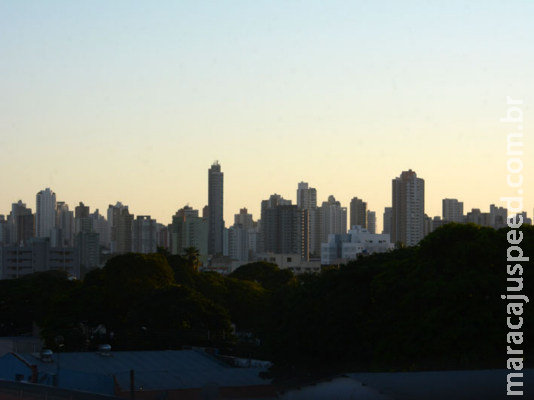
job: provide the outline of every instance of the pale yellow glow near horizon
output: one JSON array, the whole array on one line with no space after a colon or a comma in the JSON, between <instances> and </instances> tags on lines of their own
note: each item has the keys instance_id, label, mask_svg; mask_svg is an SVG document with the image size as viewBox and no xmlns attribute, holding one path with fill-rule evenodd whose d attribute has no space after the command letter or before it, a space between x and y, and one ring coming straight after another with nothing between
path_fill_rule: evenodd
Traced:
<instances>
[{"instance_id":1,"label":"pale yellow glow near horizon","mask_svg":"<svg viewBox=\"0 0 534 400\"><path fill-rule=\"evenodd\" d=\"M517 195L506 183L506 135L516 127L498 122L507 112L506 96L524 100L524 210L532 217L534 180L532 127L534 78L528 68L534 61L531 49L533 3L520 2L521 14L511 3L478 2L416 5L398 2L342 2L299 4L280 2L261 4L214 2L208 8L196 3L163 2L153 5L128 1L128 7L96 1L89 5L0 3L0 152L0 214L8 214L12 203L20 199L35 211L35 194L48 186L73 209L81 201L105 215L108 205L120 200L136 215L150 215L166 225L177 210L187 204L200 210L207 202L207 171L214 160L219 160L225 175L224 217L227 227L243 206L258 220L261 200L276 192L295 202L297 183L304 180L317 189L319 204L332 194L347 208L352 197L363 198L377 215L377 230L381 232L383 208L391 205L391 180L410 168L425 180L425 212L430 216L441 215L441 199L454 197L464 202L464 212L476 207L488 212L490 203L500 206L499 197Z\"/></svg>"}]
</instances>

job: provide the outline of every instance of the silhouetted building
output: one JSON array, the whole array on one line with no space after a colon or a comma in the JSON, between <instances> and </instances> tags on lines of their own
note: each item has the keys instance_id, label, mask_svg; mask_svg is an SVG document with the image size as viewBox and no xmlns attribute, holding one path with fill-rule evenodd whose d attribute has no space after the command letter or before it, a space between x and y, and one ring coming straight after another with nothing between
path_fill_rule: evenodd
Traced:
<instances>
[{"instance_id":1,"label":"silhouetted building","mask_svg":"<svg viewBox=\"0 0 534 400\"><path fill-rule=\"evenodd\" d=\"M383 219L383 229L382 233L385 234L390 234L391 236L391 230L392 212L392 208L390 207L386 207L384 208Z\"/></svg>"},{"instance_id":2,"label":"silhouetted building","mask_svg":"<svg viewBox=\"0 0 534 400\"><path fill-rule=\"evenodd\" d=\"M124 206L121 202L117 202L116 206L110 205L108 209L108 221L111 226L111 253L121 254L131 252L132 250L132 231L133 215L130 214L128 210L128 206Z\"/></svg>"},{"instance_id":3,"label":"silhouetted building","mask_svg":"<svg viewBox=\"0 0 534 400\"><path fill-rule=\"evenodd\" d=\"M368 210L367 213L367 228L369 233L372 234L376 234L376 213L373 211Z\"/></svg>"},{"instance_id":4,"label":"silhouetted building","mask_svg":"<svg viewBox=\"0 0 534 400\"><path fill-rule=\"evenodd\" d=\"M74 216L72 211L69 211L68 205L64 202L57 202L56 207L56 231L59 232L60 237L58 238L56 242L52 241L52 246L62 247L64 246L69 247L73 247L74 237Z\"/></svg>"},{"instance_id":5,"label":"silhouetted building","mask_svg":"<svg viewBox=\"0 0 534 400\"><path fill-rule=\"evenodd\" d=\"M304 182L299 182L297 190L297 204L298 208L308 210L309 226L309 250L310 254L317 257L320 255L321 247L320 234L321 236L320 227L320 214L317 205L317 190L308 186L308 183Z\"/></svg>"},{"instance_id":6,"label":"silhouetted building","mask_svg":"<svg viewBox=\"0 0 534 400\"><path fill-rule=\"evenodd\" d=\"M345 234L347 231L347 208L341 206L340 202L336 200L334 196L330 195L327 201L322 203L322 205L319 210L320 237L321 243L327 243L329 234Z\"/></svg>"},{"instance_id":7,"label":"silhouetted building","mask_svg":"<svg viewBox=\"0 0 534 400\"><path fill-rule=\"evenodd\" d=\"M78 278L80 277L80 268L78 255L75 248L71 247L51 247L49 238L32 238L25 246L7 246L0 248L0 279L12 279L38 272L53 270L58 270L67 272L71 276Z\"/></svg>"},{"instance_id":8,"label":"silhouetted building","mask_svg":"<svg viewBox=\"0 0 534 400\"><path fill-rule=\"evenodd\" d=\"M212 255L221 254L223 253L223 234L224 230L223 207L223 197L224 175L221 171L221 165L216 161L211 167L208 172L208 206L209 216L208 221L209 225L208 234L208 254Z\"/></svg>"},{"instance_id":9,"label":"silhouetted building","mask_svg":"<svg viewBox=\"0 0 534 400\"><path fill-rule=\"evenodd\" d=\"M492 204L490 206L490 225L496 229L499 229L507 226L507 220L508 212L506 208L502 207L498 207Z\"/></svg>"},{"instance_id":10,"label":"silhouetted building","mask_svg":"<svg viewBox=\"0 0 534 400\"><path fill-rule=\"evenodd\" d=\"M391 231L392 244L401 243L407 246L415 246L424 236L424 180L418 177L414 171L410 170L401 172L401 176L392 180L392 233Z\"/></svg>"},{"instance_id":11,"label":"silhouetted building","mask_svg":"<svg viewBox=\"0 0 534 400\"><path fill-rule=\"evenodd\" d=\"M26 244L34 235L34 216L31 209L27 208L26 205L19 200L17 203L13 203L11 213L8 219L8 224L10 237L5 244Z\"/></svg>"},{"instance_id":12,"label":"silhouetted building","mask_svg":"<svg viewBox=\"0 0 534 400\"><path fill-rule=\"evenodd\" d=\"M308 210L300 209L295 205L291 205L291 201L285 200L280 196L275 194L271 196L269 200L262 201L262 213L260 229L263 240L263 246L262 253L286 254L300 254L304 260L309 260L309 227Z\"/></svg>"},{"instance_id":13,"label":"silhouetted building","mask_svg":"<svg viewBox=\"0 0 534 400\"><path fill-rule=\"evenodd\" d=\"M367 203L357 197L353 197L350 203L350 226L360 226L363 228L367 228Z\"/></svg>"},{"instance_id":14,"label":"silhouetted building","mask_svg":"<svg viewBox=\"0 0 534 400\"><path fill-rule=\"evenodd\" d=\"M49 238L52 230L56 225L56 194L48 188L37 193L36 198L36 237L43 238Z\"/></svg>"},{"instance_id":15,"label":"silhouetted building","mask_svg":"<svg viewBox=\"0 0 534 400\"><path fill-rule=\"evenodd\" d=\"M308 183L304 182L299 182L297 190L297 204L298 208L303 209L313 209L317 208L317 193L316 189L308 186Z\"/></svg>"},{"instance_id":16,"label":"silhouetted building","mask_svg":"<svg viewBox=\"0 0 534 400\"><path fill-rule=\"evenodd\" d=\"M93 231L99 234L99 245L110 249L110 230L108 222L103 215L99 214L99 210L97 208L93 213L89 214L89 217L92 221L92 231Z\"/></svg>"},{"instance_id":17,"label":"silhouetted building","mask_svg":"<svg viewBox=\"0 0 534 400\"><path fill-rule=\"evenodd\" d=\"M156 228L157 222L149 216L137 216L133 223L133 250L134 252L147 254L156 252L157 246L157 237Z\"/></svg>"},{"instance_id":18,"label":"silhouetted building","mask_svg":"<svg viewBox=\"0 0 534 400\"><path fill-rule=\"evenodd\" d=\"M240 225L245 229L249 229L254 227L255 225L252 214L249 214L247 208L241 208L239 214L234 214L234 225Z\"/></svg>"},{"instance_id":19,"label":"silhouetted building","mask_svg":"<svg viewBox=\"0 0 534 400\"><path fill-rule=\"evenodd\" d=\"M442 220L450 222L460 223L464 222L463 206L463 202L459 202L457 199L442 199Z\"/></svg>"}]
</instances>

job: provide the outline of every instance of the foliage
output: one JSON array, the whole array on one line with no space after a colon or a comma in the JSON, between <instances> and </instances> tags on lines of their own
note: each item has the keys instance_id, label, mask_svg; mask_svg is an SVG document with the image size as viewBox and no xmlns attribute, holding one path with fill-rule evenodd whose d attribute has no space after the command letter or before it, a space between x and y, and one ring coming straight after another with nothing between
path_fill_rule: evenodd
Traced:
<instances>
[{"instance_id":1,"label":"foliage","mask_svg":"<svg viewBox=\"0 0 534 400\"><path fill-rule=\"evenodd\" d=\"M110 259L104 268L89 272L83 282L72 281L61 272L41 273L10 281L0 281L0 330L5 336L30 332L34 321L39 325L49 346L54 346L56 337L63 335L65 350L86 350L101 342L111 343L115 349L164 349L196 344L220 347L236 354L266 358L275 363L270 375L280 379L299 374L307 376L329 374L346 371L388 371L437 369L502 368L506 363L506 301L500 297L507 292L506 254L508 229L497 230L468 224L449 224L438 229L414 247L401 247L393 251L362 258L343 266L325 269L321 274L297 276L268 263L251 263L240 268L229 276L197 271L194 249L184 256L161 253L153 255L127 254ZM531 366L534 353L534 312L529 302L524 309L524 342L525 364ZM531 261L522 263L525 283L522 293L534 300L534 271ZM520 246L528 257L534 248L534 227L524 225L521 229L524 236ZM237 336L230 334L230 323L236 326Z\"/></svg>"}]
</instances>

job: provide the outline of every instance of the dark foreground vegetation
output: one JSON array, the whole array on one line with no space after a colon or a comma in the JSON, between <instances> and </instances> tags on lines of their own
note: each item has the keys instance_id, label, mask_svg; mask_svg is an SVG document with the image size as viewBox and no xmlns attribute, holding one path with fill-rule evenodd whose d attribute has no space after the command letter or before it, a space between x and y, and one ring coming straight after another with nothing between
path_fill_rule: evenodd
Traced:
<instances>
[{"instance_id":1,"label":"dark foreground vegetation","mask_svg":"<svg viewBox=\"0 0 534 400\"><path fill-rule=\"evenodd\" d=\"M182 257L162 253L149 255L129 254L112 258L104 268L89 272L83 281L70 280L60 272L40 273L16 280L0 281L0 336L28 333L36 323L50 348L63 351L89 351L101 343L110 343L114 350L174 349L192 345L216 347L225 353L274 361L272 373L276 378L298 374L329 374L344 371L387 371L506 368L507 301L500 298L507 293L506 229L498 230L471 225L448 224L429 235L416 247L365 257L341 267L331 267L316 275L296 276L269 263L254 263L241 267L229 276L197 271L198 260L193 250ZM524 344L514 346L524 350L525 366L533 366L534 346L534 321L533 308L530 302L524 309ZM523 262L524 293L534 302L534 272L531 262ZM522 226L523 240L519 245L527 256L534 258L534 227Z\"/></svg>"}]
</instances>

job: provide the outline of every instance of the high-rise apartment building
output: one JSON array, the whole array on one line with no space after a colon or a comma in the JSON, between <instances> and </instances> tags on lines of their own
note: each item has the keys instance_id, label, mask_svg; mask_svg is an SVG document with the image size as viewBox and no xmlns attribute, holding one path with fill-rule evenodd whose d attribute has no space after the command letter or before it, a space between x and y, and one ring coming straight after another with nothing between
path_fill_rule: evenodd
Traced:
<instances>
[{"instance_id":1,"label":"high-rise apartment building","mask_svg":"<svg viewBox=\"0 0 534 400\"><path fill-rule=\"evenodd\" d=\"M347 231L347 208L341 206L340 202L336 200L334 196L330 195L327 201L323 202L320 208L319 214L320 236L321 243L327 243L329 234L345 234Z\"/></svg>"},{"instance_id":2,"label":"high-rise apartment building","mask_svg":"<svg viewBox=\"0 0 534 400\"><path fill-rule=\"evenodd\" d=\"M30 238L34 237L34 216L31 209L27 208L26 205L20 199L17 203L13 203L11 212L8 218L8 223L10 238L10 240L6 240L5 244L10 243L20 245L26 244Z\"/></svg>"},{"instance_id":3,"label":"high-rise apartment building","mask_svg":"<svg viewBox=\"0 0 534 400\"><path fill-rule=\"evenodd\" d=\"M133 252L148 254L151 253L155 253L157 249L157 234L156 230L157 222L149 216L137 216L133 223L133 231L132 248Z\"/></svg>"},{"instance_id":4,"label":"high-rise apartment building","mask_svg":"<svg viewBox=\"0 0 534 400\"><path fill-rule=\"evenodd\" d=\"M48 238L51 236L51 232L56 225L56 194L48 188L37 193L36 198L36 237L43 238Z\"/></svg>"},{"instance_id":5,"label":"high-rise apartment building","mask_svg":"<svg viewBox=\"0 0 534 400\"><path fill-rule=\"evenodd\" d=\"M499 229L507 226L507 221L508 211L506 208L502 207L498 207L492 204L490 206L490 226L494 227L495 229Z\"/></svg>"},{"instance_id":6,"label":"high-rise apartment building","mask_svg":"<svg viewBox=\"0 0 534 400\"><path fill-rule=\"evenodd\" d=\"M260 234L262 242L262 252L280 254L300 254L303 259L309 260L309 225L308 210L300 209L295 205L291 205L291 201L284 199L280 196L276 194L270 196L269 200L262 201L262 212L260 228Z\"/></svg>"},{"instance_id":7,"label":"high-rise apartment building","mask_svg":"<svg viewBox=\"0 0 534 400\"><path fill-rule=\"evenodd\" d=\"M442 220L444 221L451 222L460 223L464 222L463 203L464 202L460 202L456 199L442 199Z\"/></svg>"},{"instance_id":8,"label":"high-rise apartment building","mask_svg":"<svg viewBox=\"0 0 534 400\"><path fill-rule=\"evenodd\" d=\"M309 248L310 254L314 257L319 257L321 249L320 230L320 217L319 210L317 206L317 192L315 188L310 188L307 182L299 182L297 189L297 205L299 209L308 210L309 228Z\"/></svg>"},{"instance_id":9,"label":"high-rise apartment building","mask_svg":"<svg viewBox=\"0 0 534 400\"><path fill-rule=\"evenodd\" d=\"M392 212L392 208L390 207L386 207L384 208L383 219L383 229L382 233L391 235L391 230Z\"/></svg>"},{"instance_id":10,"label":"high-rise apartment building","mask_svg":"<svg viewBox=\"0 0 534 400\"><path fill-rule=\"evenodd\" d=\"M399 177L392 180L392 231L391 235L392 239L392 243L401 243L407 246L415 246L424 236L424 180L418 177L414 171L410 170L408 171L403 171Z\"/></svg>"},{"instance_id":11,"label":"high-rise apartment building","mask_svg":"<svg viewBox=\"0 0 534 400\"><path fill-rule=\"evenodd\" d=\"M376 213L373 211L368 210L367 213L367 229L370 234L376 234Z\"/></svg>"},{"instance_id":12,"label":"high-rise apartment building","mask_svg":"<svg viewBox=\"0 0 534 400\"><path fill-rule=\"evenodd\" d=\"M95 232L99 234L99 246L102 246L108 248L110 247L110 231L109 224L105 217L99 213L99 209L96 209L93 213L89 214L89 217L92 221L92 228Z\"/></svg>"},{"instance_id":13,"label":"high-rise apartment building","mask_svg":"<svg viewBox=\"0 0 534 400\"><path fill-rule=\"evenodd\" d=\"M241 225L243 228L247 230L254 227L255 223L254 223L252 214L249 214L247 208L241 208L239 214L234 214L234 225Z\"/></svg>"},{"instance_id":14,"label":"high-rise apartment building","mask_svg":"<svg viewBox=\"0 0 534 400\"><path fill-rule=\"evenodd\" d=\"M131 252L132 250L132 232L133 216L129 212L128 207L119 202L117 202L115 206L109 204L108 211L108 221L110 221L111 229L111 253L121 254Z\"/></svg>"},{"instance_id":15,"label":"high-rise apartment building","mask_svg":"<svg viewBox=\"0 0 534 400\"><path fill-rule=\"evenodd\" d=\"M353 197L350 203L350 229L354 226L360 226L363 228L367 228L367 203L357 197Z\"/></svg>"},{"instance_id":16,"label":"high-rise apartment building","mask_svg":"<svg viewBox=\"0 0 534 400\"><path fill-rule=\"evenodd\" d=\"M55 246L52 244L53 247L72 247L74 244L74 213L70 211L68 205L64 202L56 202L56 232L58 232L59 240L56 241Z\"/></svg>"},{"instance_id":17,"label":"high-rise apartment building","mask_svg":"<svg viewBox=\"0 0 534 400\"><path fill-rule=\"evenodd\" d=\"M308 183L304 182L299 182L297 190L297 204L298 208L303 209L313 209L317 208L317 192L315 188L309 187Z\"/></svg>"},{"instance_id":18,"label":"high-rise apartment building","mask_svg":"<svg viewBox=\"0 0 534 400\"><path fill-rule=\"evenodd\" d=\"M216 161L211 167L208 172L208 211L209 215L208 222L209 226L208 231L208 253L211 255L222 254L223 250L223 234L224 230L223 207L223 197L224 175L221 171L221 165Z\"/></svg>"}]
</instances>

